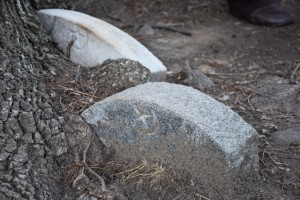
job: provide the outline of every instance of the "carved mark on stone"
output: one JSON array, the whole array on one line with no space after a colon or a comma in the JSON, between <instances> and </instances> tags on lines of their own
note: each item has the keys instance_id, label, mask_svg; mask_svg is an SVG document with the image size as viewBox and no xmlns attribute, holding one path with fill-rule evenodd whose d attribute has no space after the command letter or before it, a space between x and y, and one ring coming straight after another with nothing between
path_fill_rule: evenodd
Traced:
<instances>
[{"instance_id":1,"label":"carved mark on stone","mask_svg":"<svg viewBox=\"0 0 300 200\"><path fill-rule=\"evenodd\" d=\"M136 113L139 117L135 120L134 126L138 132L148 135L153 135L157 133L160 124L158 119L156 115L153 111L149 112L150 111L145 111L145 109L141 107L137 107L139 108L134 108L134 109Z\"/></svg>"}]
</instances>

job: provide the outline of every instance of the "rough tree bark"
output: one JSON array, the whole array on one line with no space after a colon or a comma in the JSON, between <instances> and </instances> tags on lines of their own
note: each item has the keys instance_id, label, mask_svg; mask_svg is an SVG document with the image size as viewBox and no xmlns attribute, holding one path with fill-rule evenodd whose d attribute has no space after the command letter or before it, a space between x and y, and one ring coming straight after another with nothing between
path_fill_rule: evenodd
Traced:
<instances>
[{"instance_id":1,"label":"rough tree bark","mask_svg":"<svg viewBox=\"0 0 300 200\"><path fill-rule=\"evenodd\" d=\"M66 0L49 0L45 1L33 0L1 0L0 3L0 115L0 199L63 199L67 198L62 186L62 167L67 149L65 134L62 130L62 126L64 119L55 111L53 102L46 90L43 77L48 73L44 57L46 49L44 45L48 42L40 30L40 26L36 17L36 10L41 8L58 7L67 7Z\"/></svg>"}]
</instances>

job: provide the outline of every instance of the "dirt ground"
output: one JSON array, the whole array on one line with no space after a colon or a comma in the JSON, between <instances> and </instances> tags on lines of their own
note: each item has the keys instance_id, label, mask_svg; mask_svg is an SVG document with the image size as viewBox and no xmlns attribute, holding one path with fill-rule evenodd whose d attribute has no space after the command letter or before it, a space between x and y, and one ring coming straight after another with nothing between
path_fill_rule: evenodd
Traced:
<instances>
[{"instance_id":1,"label":"dirt ground","mask_svg":"<svg viewBox=\"0 0 300 200\"><path fill-rule=\"evenodd\" d=\"M189 0L185 1L177 0L146 0L142 1L128 0L103 1L89 0L74 2L74 9L91 15L104 20L120 28L134 37L151 50L165 65L169 69L167 81L181 84L190 85L212 96L230 107L239 114L258 131L260 140L259 146L260 152L260 174L263 180L263 184L260 189L261 193L255 198L246 199L300 199L300 144L294 144L287 147L282 147L273 143L270 138L274 132L300 126L300 83L299 57L300 49L300 22L299 18L300 2L290 0L282 1L297 16L297 23L291 26L278 28L256 26L235 18L229 14L226 1L216 0ZM214 83L214 87L206 87L198 84L196 75L192 80L185 79L200 70ZM164 199L154 195L151 199ZM177 199L186 199L181 196Z\"/></svg>"}]
</instances>

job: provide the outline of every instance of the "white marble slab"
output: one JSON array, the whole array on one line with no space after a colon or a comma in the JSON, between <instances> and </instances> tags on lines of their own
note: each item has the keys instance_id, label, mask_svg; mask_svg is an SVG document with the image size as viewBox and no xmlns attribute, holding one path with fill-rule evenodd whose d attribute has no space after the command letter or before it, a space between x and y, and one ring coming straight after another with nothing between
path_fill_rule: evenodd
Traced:
<instances>
[{"instance_id":1,"label":"white marble slab","mask_svg":"<svg viewBox=\"0 0 300 200\"><path fill-rule=\"evenodd\" d=\"M51 37L52 41L56 43L58 48L73 62L88 67L92 67L100 64L104 61L108 59L128 58L139 62L143 65L148 68L158 81L164 80L166 75L166 68L159 59L152 54L148 49L135 39L128 34L117 28L101 20L79 12L69 10L57 9L44 9L37 12L41 23Z\"/></svg>"}]
</instances>

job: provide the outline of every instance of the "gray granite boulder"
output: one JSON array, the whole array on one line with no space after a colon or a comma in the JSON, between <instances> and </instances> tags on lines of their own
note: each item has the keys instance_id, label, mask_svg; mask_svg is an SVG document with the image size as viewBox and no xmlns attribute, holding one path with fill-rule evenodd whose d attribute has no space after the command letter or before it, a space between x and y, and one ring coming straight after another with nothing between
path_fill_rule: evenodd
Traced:
<instances>
[{"instance_id":1,"label":"gray granite boulder","mask_svg":"<svg viewBox=\"0 0 300 200\"><path fill-rule=\"evenodd\" d=\"M146 83L111 96L87 109L82 116L93 128L105 146L115 149L115 158L118 162L137 163L143 159L160 164L174 170L183 170L187 172L193 177L194 187L200 188L210 199L237 199L251 187L252 182L256 180L258 169L258 155L257 132L238 115L226 106L210 97L192 88L180 85L165 83Z\"/></svg>"}]
</instances>

